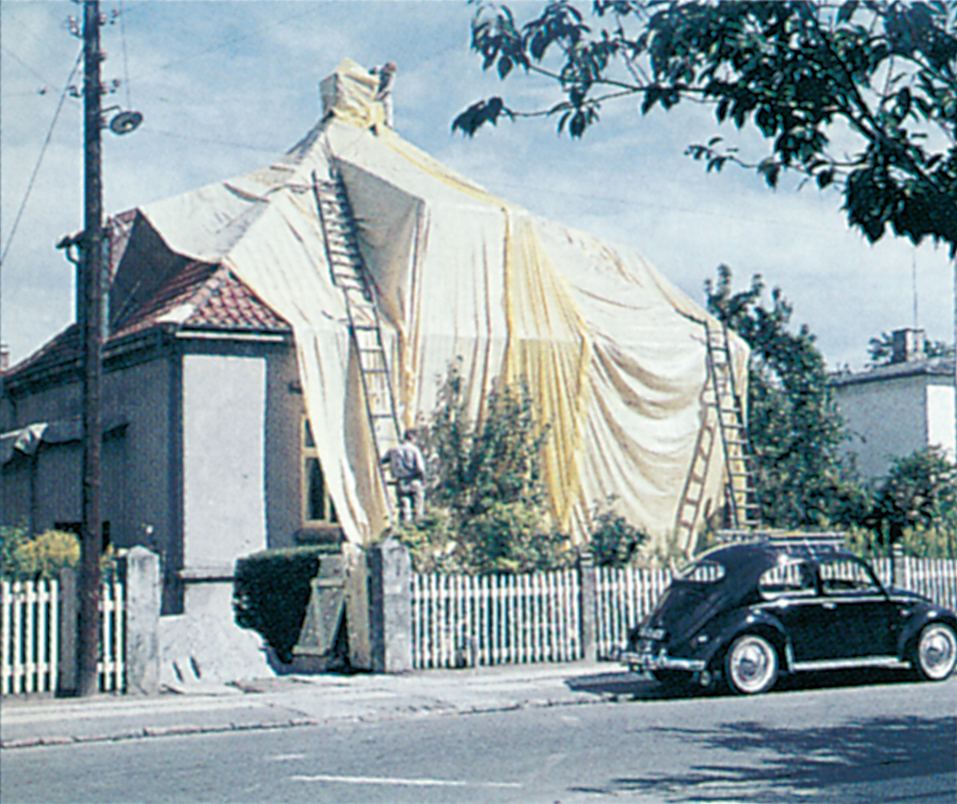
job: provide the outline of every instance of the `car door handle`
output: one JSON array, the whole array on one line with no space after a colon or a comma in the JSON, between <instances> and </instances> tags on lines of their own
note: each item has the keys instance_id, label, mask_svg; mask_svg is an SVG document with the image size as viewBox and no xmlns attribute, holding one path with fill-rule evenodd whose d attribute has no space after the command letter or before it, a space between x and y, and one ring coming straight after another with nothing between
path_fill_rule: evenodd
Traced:
<instances>
[{"instance_id":1,"label":"car door handle","mask_svg":"<svg viewBox=\"0 0 957 804\"><path fill-rule=\"evenodd\" d=\"M836 609L836 603L830 602L824 602L822 605L823 608L827 610L832 610Z\"/></svg>"}]
</instances>

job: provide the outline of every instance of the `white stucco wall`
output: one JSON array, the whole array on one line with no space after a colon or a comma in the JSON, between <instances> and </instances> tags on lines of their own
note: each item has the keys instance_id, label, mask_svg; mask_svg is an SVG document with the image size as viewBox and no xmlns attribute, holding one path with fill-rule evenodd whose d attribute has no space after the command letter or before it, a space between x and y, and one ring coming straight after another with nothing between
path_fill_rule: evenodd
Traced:
<instances>
[{"instance_id":1,"label":"white stucco wall","mask_svg":"<svg viewBox=\"0 0 957 804\"><path fill-rule=\"evenodd\" d=\"M189 573L206 568L231 570L237 557L266 548L264 488L264 429L266 378L266 362L263 358L208 355L185 355L183 359L183 448L184 572Z\"/></svg>"},{"instance_id":2,"label":"white stucco wall","mask_svg":"<svg viewBox=\"0 0 957 804\"><path fill-rule=\"evenodd\" d=\"M938 444L954 449L954 385L945 377L922 375L907 376L836 386L834 390L838 406L852 435L852 441L847 444L846 450L857 454L858 468L864 477L877 477L886 474L893 458L904 456L930 445Z\"/></svg>"},{"instance_id":3,"label":"white stucco wall","mask_svg":"<svg viewBox=\"0 0 957 804\"><path fill-rule=\"evenodd\" d=\"M957 428L955 428L955 409L957 409L957 387L951 384L927 385L926 392L927 418L927 444L941 446L952 461L957 457Z\"/></svg>"}]
</instances>

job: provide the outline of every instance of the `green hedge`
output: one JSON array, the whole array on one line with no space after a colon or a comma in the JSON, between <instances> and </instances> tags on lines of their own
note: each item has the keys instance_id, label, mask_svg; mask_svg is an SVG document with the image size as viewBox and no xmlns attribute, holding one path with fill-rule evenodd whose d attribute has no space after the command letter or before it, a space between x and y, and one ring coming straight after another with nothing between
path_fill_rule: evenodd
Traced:
<instances>
[{"instance_id":1,"label":"green hedge","mask_svg":"<svg viewBox=\"0 0 957 804\"><path fill-rule=\"evenodd\" d=\"M322 556L339 551L338 546L321 545L282 549L265 550L238 560L236 566L233 603L236 621L241 627L256 630L276 652L280 660L286 664L292 661L292 650L298 640L310 596L310 581L317 573Z\"/></svg>"}]
</instances>

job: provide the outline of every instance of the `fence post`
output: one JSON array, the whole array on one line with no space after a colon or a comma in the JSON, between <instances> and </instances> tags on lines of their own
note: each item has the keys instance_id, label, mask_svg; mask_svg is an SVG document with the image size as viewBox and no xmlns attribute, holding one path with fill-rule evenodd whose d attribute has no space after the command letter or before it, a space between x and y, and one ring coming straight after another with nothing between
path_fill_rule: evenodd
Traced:
<instances>
[{"instance_id":1,"label":"fence post","mask_svg":"<svg viewBox=\"0 0 957 804\"><path fill-rule=\"evenodd\" d=\"M591 551L587 549L582 552L578 563L580 598L580 614L582 654L584 659L593 661L597 660L596 607L596 597L594 557Z\"/></svg>"},{"instance_id":2,"label":"fence post","mask_svg":"<svg viewBox=\"0 0 957 804\"><path fill-rule=\"evenodd\" d=\"M373 673L398 673L412 670L411 585L411 560L407 547L390 538L368 548L371 661Z\"/></svg>"},{"instance_id":3,"label":"fence post","mask_svg":"<svg viewBox=\"0 0 957 804\"><path fill-rule=\"evenodd\" d=\"M904 559L903 546L898 543L893 543L891 550L891 587L903 588L903 563Z\"/></svg>"},{"instance_id":4,"label":"fence post","mask_svg":"<svg viewBox=\"0 0 957 804\"><path fill-rule=\"evenodd\" d=\"M63 566L59 573L59 599L58 678L56 684L56 695L61 696L70 696L75 694L77 689L77 637L78 619L77 574L73 568Z\"/></svg>"},{"instance_id":5,"label":"fence post","mask_svg":"<svg viewBox=\"0 0 957 804\"><path fill-rule=\"evenodd\" d=\"M158 693L160 665L159 632L160 602L161 590L159 556L142 546L135 546L127 551L125 558L126 638L126 688L128 693L154 695Z\"/></svg>"}]
</instances>

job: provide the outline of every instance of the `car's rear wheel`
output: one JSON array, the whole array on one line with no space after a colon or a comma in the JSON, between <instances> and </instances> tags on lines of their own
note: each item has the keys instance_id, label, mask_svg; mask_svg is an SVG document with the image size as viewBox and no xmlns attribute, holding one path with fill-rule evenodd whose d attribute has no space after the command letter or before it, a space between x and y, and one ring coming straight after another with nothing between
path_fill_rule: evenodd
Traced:
<instances>
[{"instance_id":1,"label":"car's rear wheel","mask_svg":"<svg viewBox=\"0 0 957 804\"><path fill-rule=\"evenodd\" d=\"M760 635L754 634L745 634L735 639L725 657L725 673L728 684L732 691L739 694L758 694L770 690L777 681L779 664L777 651L773 645Z\"/></svg>"},{"instance_id":2,"label":"car's rear wheel","mask_svg":"<svg viewBox=\"0 0 957 804\"><path fill-rule=\"evenodd\" d=\"M923 628L919 636L915 652L915 666L922 677L927 680L938 681L946 679L954 670L957 665L957 636L952 628L944 623L930 623Z\"/></svg>"}]
</instances>

